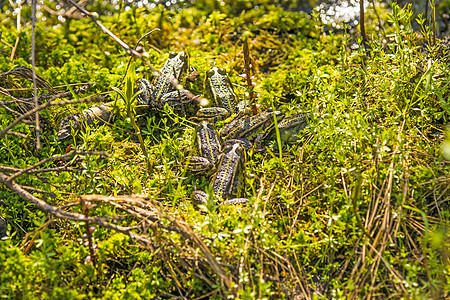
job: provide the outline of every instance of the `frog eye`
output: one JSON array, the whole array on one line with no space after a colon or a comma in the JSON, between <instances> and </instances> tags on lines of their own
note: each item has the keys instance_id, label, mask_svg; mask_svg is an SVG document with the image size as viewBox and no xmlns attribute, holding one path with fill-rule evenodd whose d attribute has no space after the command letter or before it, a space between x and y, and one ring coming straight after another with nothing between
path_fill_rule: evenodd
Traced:
<instances>
[{"instance_id":1,"label":"frog eye","mask_svg":"<svg viewBox=\"0 0 450 300\"><path fill-rule=\"evenodd\" d=\"M207 76L213 76L215 74L215 70L214 69L216 68L211 68L211 69L207 71Z\"/></svg>"},{"instance_id":2,"label":"frog eye","mask_svg":"<svg viewBox=\"0 0 450 300\"><path fill-rule=\"evenodd\" d=\"M218 68L218 73L222 75L226 75L226 73L225 69L221 68Z\"/></svg>"},{"instance_id":3,"label":"frog eye","mask_svg":"<svg viewBox=\"0 0 450 300\"><path fill-rule=\"evenodd\" d=\"M173 58L177 56L179 54L176 52L171 52L169 56L169 58Z\"/></svg>"}]
</instances>

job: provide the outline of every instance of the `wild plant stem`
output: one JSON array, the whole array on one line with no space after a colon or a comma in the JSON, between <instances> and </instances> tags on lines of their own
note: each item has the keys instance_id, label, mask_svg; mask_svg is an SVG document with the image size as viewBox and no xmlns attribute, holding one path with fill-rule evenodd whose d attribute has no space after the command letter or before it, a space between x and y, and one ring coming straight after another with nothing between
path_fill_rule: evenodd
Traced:
<instances>
[{"instance_id":1,"label":"wild plant stem","mask_svg":"<svg viewBox=\"0 0 450 300\"><path fill-rule=\"evenodd\" d=\"M36 4L36 0L32 0L32 25L31 48L32 71L33 83L33 88L35 108L38 108L37 84L36 82L35 59L35 24ZM40 150L41 145L40 144L40 129L39 114L39 110L36 110L35 115L35 123L36 145L36 150Z\"/></svg>"},{"instance_id":2,"label":"wild plant stem","mask_svg":"<svg viewBox=\"0 0 450 300\"><path fill-rule=\"evenodd\" d=\"M86 235L87 237L89 250L91 258L94 268L96 267L96 259L94 249L93 247L92 236L90 229L90 222L86 221L85 224ZM91 205L82 199L81 202L85 218L88 219L89 217L89 212L90 208L89 205Z\"/></svg>"},{"instance_id":3,"label":"wild plant stem","mask_svg":"<svg viewBox=\"0 0 450 300\"><path fill-rule=\"evenodd\" d=\"M148 173L150 169L150 163L148 157L148 153L144 142L142 137L141 132L135 121L135 115L132 110L131 107L131 101L127 103L127 115L131 122L135 132L138 137L140 146L141 149L145 158L147 171Z\"/></svg>"},{"instance_id":4,"label":"wild plant stem","mask_svg":"<svg viewBox=\"0 0 450 300\"><path fill-rule=\"evenodd\" d=\"M433 36L433 46L437 45L436 44L436 13L435 0L432 0L432 8L431 12L432 14L432 18Z\"/></svg>"},{"instance_id":5,"label":"wild plant stem","mask_svg":"<svg viewBox=\"0 0 450 300\"><path fill-rule=\"evenodd\" d=\"M246 75L247 87L253 116L257 114L257 109L255 101L254 93L253 88L250 71L250 59L248 42L247 37L244 41L243 51L244 53L245 73Z\"/></svg>"},{"instance_id":6,"label":"wild plant stem","mask_svg":"<svg viewBox=\"0 0 450 300\"><path fill-rule=\"evenodd\" d=\"M360 27L364 49L367 50L368 40L366 34L365 28L364 9L364 0L360 0Z\"/></svg>"},{"instance_id":7,"label":"wild plant stem","mask_svg":"<svg viewBox=\"0 0 450 300\"><path fill-rule=\"evenodd\" d=\"M361 194L362 180L362 175L358 174L357 180L354 189L352 197L352 205L353 211L357 221L358 226L359 226L366 237L371 241L374 239L372 237L365 226L363 221L359 215L358 210L358 203L357 203L360 198Z\"/></svg>"},{"instance_id":8,"label":"wild plant stem","mask_svg":"<svg viewBox=\"0 0 450 300\"><path fill-rule=\"evenodd\" d=\"M272 101L271 105L272 107L274 124L276 135L278 148L279 154L279 161L281 167L282 161L282 151L281 138L278 126L278 121L275 113L275 109L273 101Z\"/></svg>"}]
</instances>

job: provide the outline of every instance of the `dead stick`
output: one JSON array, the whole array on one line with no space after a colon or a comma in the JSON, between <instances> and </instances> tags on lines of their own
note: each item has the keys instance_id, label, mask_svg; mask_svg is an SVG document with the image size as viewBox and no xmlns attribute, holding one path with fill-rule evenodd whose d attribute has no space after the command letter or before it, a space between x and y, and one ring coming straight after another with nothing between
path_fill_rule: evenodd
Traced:
<instances>
[{"instance_id":1,"label":"dead stick","mask_svg":"<svg viewBox=\"0 0 450 300\"><path fill-rule=\"evenodd\" d=\"M364 0L360 0L360 27L362 38L363 45L365 50L367 51L368 43L368 41L365 29L365 21L364 4Z\"/></svg>"},{"instance_id":2,"label":"dead stick","mask_svg":"<svg viewBox=\"0 0 450 300\"><path fill-rule=\"evenodd\" d=\"M15 55L16 49L17 51L18 44L20 40L21 22L21 13L22 5L24 1L20 1L18 4L17 25L17 36L14 47L11 54L10 61L13 61ZM14 10L17 8L10 2L11 6L14 7Z\"/></svg>"},{"instance_id":3,"label":"dead stick","mask_svg":"<svg viewBox=\"0 0 450 300\"><path fill-rule=\"evenodd\" d=\"M102 102L104 99L104 97L94 97L96 98L87 99L83 99L71 101L67 101L51 102L51 100L50 100L46 103L34 108L26 113L17 118L17 119L0 132L0 138L4 136L7 132L23 120L35 113L35 112L46 108L51 106L72 104L90 102ZM58 95L56 95L51 97L51 99L56 99Z\"/></svg>"},{"instance_id":4,"label":"dead stick","mask_svg":"<svg viewBox=\"0 0 450 300\"><path fill-rule=\"evenodd\" d=\"M55 99L60 98L66 97L72 95L72 91L67 91L69 92L64 92L53 95L45 94L41 94L38 99L39 102L42 102L43 100L47 100L51 101ZM8 105L15 104L19 102L27 104L34 99L33 98L16 98L11 95L8 95L4 94L8 97L12 98L14 100L12 101L0 101L1 105ZM87 84L74 90L73 89L73 93L77 93L81 92L86 91L87 88L89 83ZM27 89L22 89L25 90L29 90Z\"/></svg>"},{"instance_id":5,"label":"dead stick","mask_svg":"<svg viewBox=\"0 0 450 300\"><path fill-rule=\"evenodd\" d=\"M255 115L257 114L257 108L255 102L253 87L250 72L250 59L248 41L247 37L244 41L243 51L244 53L245 73L246 75L247 86L249 94L250 103L251 103L252 114Z\"/></svg>"}]
</instances>

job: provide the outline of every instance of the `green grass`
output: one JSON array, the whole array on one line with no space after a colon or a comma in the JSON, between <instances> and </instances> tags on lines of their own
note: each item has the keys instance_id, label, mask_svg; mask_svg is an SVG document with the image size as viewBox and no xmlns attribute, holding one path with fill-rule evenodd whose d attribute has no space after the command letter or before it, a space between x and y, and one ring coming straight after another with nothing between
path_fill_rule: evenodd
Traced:
<instances>
[{"instance_id":1,"label":"green grass","mask_svg":"<svg viewBox=\"0 0 450 300\"><path fill-rule=\"evenodd\" d=\"M351 35L322 35L320 25L303 14L287 12L275 6L266 14L263 7L234 16L223 7L221 14L193 7L177 12L149 12L144 9L121 10L98 18L103 24L131 46L146 32L159 25L161 32L152 33L143 43L149 62L159 69L170 51L186 51L190 56L190 64L202 74L196 83L184 85L197 93L204 93L204 74L213 64L226 68L238 94L243 99L247 84L238 75L243 73L244 64L241 37L248 38L261 111L272 106L288 115L303 112L312 117L298 144L286 146L280 156L273 141L266 152L248 151L245 197L250 199L248 206L194 206L189 198L194 188L211 191L208 178L186 172L184 163L194 144L192 124L169 111L165 114L136 115L131 87L118 89L129 106L120 105L113 124L89 128L76 142L78 149L103 151L112 155L108 158L87 155L80 157L73 172L46 173L44 178L29 173L18 177L17 183L55 193L55 197L37 192L32 193L52 205L61 206L78 201L77 196L90 194L118 196L144 194L150 199L129 203L118 197L112 202L98 200L88 213L94 217L119 215L124 217L111 223L122 226L137 226L132 232L141 236L140 240L97 225L90 240L98 246L95 266L85 261L91 250L85 244L86 223L53 218L16 195L4 185L0 185L0 197L7 205L0 207L0 214L8 223L8 236L0 244L0 298L104 298L108 299L168 297L253 298L291 298L297 295L326 299L385 297L422 299L448 297L450 288L449 267L448 144L442 136L449 119L450 67L436 51L440 47L423 44L432 33L424 25L422 33L411 31L410 11L395 6L382 12L387 35L385 43L380 43L376 32L371 36L370 51L348 49L358 38ZM38 74L63 91L68 83L93 82L80 98L100 92L111 92L124 74L129 56L86 17L52 28L59 21L48 14L36 29ZM24 168L46 157L63 154L73 140L56 141L59 122L65 115L86 109L87 103L68 107L55 106L40 114L44 121L42 147L38 153L32 146L34 126L19 123L13 130L27 135L26 140L12 134L0 138L0 166ZM0 73L27 63L31 28L25 25L14 61L9 61L11 48L0 43ZM0 17L1 39L14 46L16 36L15 17L5 14ZM12 76L0 79L0 87L31 87L29 82ZM140 60L127 78L148 76L152 73ZM0 107L0 125L3 129L14 120L14 115ZM72 212L83 213L80 204L65 209ZM31 97L26 91L12 91L16 97ZM54 161L40 167L56 167ZM140 132L138 142L132 136ZM12 100L2 95L1 101Z\"/></svg>"}]
</instances>

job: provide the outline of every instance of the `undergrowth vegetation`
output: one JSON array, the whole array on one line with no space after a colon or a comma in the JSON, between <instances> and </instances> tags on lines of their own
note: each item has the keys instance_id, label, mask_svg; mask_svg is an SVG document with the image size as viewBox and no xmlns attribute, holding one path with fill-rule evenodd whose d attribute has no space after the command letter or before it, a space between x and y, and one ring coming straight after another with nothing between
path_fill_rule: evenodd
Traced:
<instances>
[{"instance_id":1,"label":"undergrowth vegetation","mask_svg":"<svg viewBox=\"0 0 450 300\"><path fill-rule=\"evenodd\" d=\"M70 91L68 99L81 99L97 95L105 96L105 102L119 100L111 123L87 127L75 137L60 141L56 138L62 118L97 104L87 103L53 106L41 111L41 150L36 150L34 125L20 122L11 133L0 137L0 173L11 175L46 158L80 150L69 170L22 174L14 180L44 202L87 217L102 217L114 225L131 228L126 232L111 226L56 217L17 195L5 184L0 185L0 215L7 222L7 236L0 241L0 297L21 299L50 298L60 299L221 298L348 298L441 298L450 297L449 168L449 150L450 141L444 139L445 127L449 121L450 71L447 46L440 40L433 44L428 24L419 18L422 31L412 31L410 10L394 5L382 13L385 33L374 33L366 51L358 36L347 34L325 34L316 17L267 4L247 10L232 11L219 6L213 12L204 0L175 12L162 7L122 9L98 16L99 21L132 48L143 34L158 27L135 48L158 70L172 51L189 53L189 65L201 74L195 82L182 81L183 86L195 94L204 94L205 73L213 66L225 68L241 101L249 90L241 75L244 71L243 39L248 39L260 112L273 107L289 116L301 112L310 116L308 127L300 133L300 143L284 146L281 157L274 140L265 145L265 150L247 152L245 197L250 198L246 206L194 205L189 196L196 189L211 191L209 178L186 172L185 160L194 147L194 122L165 108L163 113L142 112L134 99L134 78L153 78L153 72L143 61L134 59L129 70L130 53L105 34L88 17L59 19L43 9L36 27L36 72L59 93ZM31 8L27 7L0 15L0 74L30 64ZM32 82L15 75L0 76L1 102L32 97ZM23 113L32 108L19 102L0 106L0 127L2 131L18 117L10 109ZM55 168L70 162L62 159L44 162L39 168ZM17 11L22 17L22 29L17 29ZM73 90L87 84L81 93ZM39 89L39 94L52 92L47 89ZM243 7L251 2L239 2Z\"/></svg>"}]
</instances>

